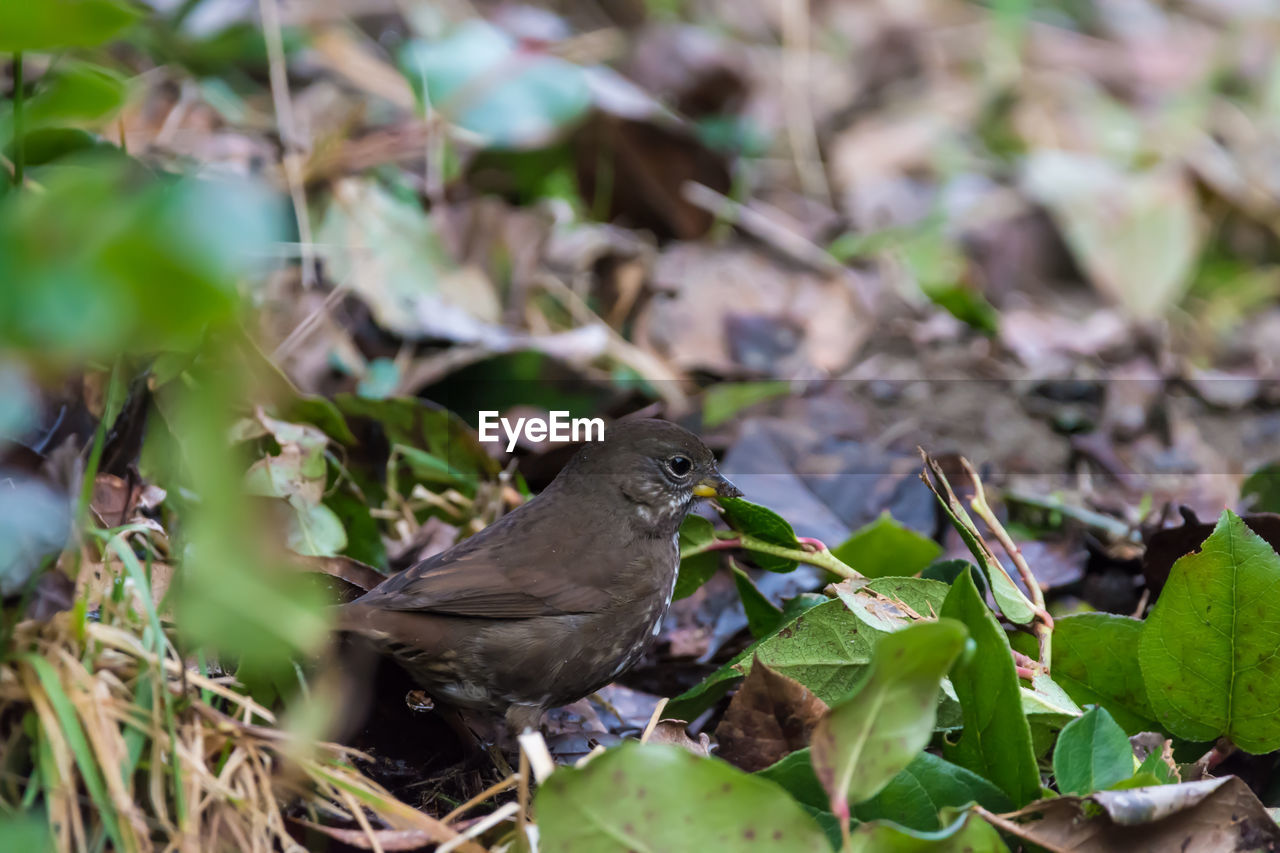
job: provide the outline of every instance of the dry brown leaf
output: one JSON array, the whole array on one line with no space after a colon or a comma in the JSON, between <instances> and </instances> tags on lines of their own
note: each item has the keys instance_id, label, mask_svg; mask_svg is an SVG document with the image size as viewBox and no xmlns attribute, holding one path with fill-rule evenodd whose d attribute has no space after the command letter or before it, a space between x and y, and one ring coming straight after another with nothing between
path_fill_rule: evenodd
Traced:
<instances>
[{"instance_id":1,"label":"dry brown leaf","mask_svg":"<svg viewBox=\"0 0 1280 853\"><path fill-rule=\"evenodd\" d=\"M749 772L755 772L771 765L785 756L808 745L812 731L827 709L827 705L797 681L771 670L757 658L744 682L732 699L716 732L720 747L718 754L727 761Z\"/></svg>"},{"instance_id":2,"label":"dry brown leaf","mask_svg":"<svg viewBox=\"0 0 1280 853\"><path fill-rule=\"evenodd\" d=\"M1096 793L1087 797L1066 796L1037 802L1008 815L983 814L997 828L1056 853L1127 853L1176 850L1185 853L1213 853L1230 850L1277 849L1280 845L1280 829L1248 786L1237 777L1231 776L1212 780Z\"/></svg>"},{"instance_id":3,"label":"dry brown leaf","mask_svg":"<svg viewBox=\"0 0 1280 853\"><path fill-rule=\"evenodd\" d=\"M668 744L680 747L700 757L709 757L711 745L708 735L704 732L699 733L698 739L694 740L687 731L687 723L681 720L663 719L658 722L647 739L646 743L659 743Z\"/></svg>"}]
</instances>

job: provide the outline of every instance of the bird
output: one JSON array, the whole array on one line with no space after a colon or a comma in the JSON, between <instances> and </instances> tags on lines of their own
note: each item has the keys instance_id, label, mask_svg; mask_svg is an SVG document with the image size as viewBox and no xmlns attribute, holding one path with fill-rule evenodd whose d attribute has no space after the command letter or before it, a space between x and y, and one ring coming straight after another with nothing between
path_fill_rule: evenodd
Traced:
<instances>
[{"instance_id":1,"label":"bird","mask_svg":"<svg viewBox=\"0 0 1280 853\"><path fill-rule=\"evenodd\" d=\"M584 444L543 492L457 545L394 574L340 609L339 627L364 638L398 662L432 699L452 707L501 717L511 736L539 726L544 712L591 695L635 664L660 632L661 623L673 597L679 566L679 527L699 498L740 498L743 493L720 473L711 450L691 431L660 419L623 419L608 427L603 440Z\"/></svg>"}]
</instances>

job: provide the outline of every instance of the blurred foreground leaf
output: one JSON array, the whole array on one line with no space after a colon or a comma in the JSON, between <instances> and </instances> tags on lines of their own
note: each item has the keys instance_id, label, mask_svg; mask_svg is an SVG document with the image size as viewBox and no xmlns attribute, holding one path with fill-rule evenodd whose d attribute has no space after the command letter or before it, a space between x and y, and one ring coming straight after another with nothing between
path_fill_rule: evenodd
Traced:
<instances>
[{"instance_id":1,"label":"blurred foreground leaf","mask_svg":"<svg viewBox=\"0 0 1280 853\"><path fill-rule=\"evenodd\" d=\"M41 364L64 364L75 360L112 357L120 353L192 349L208 328L231 320L237 313L236 280L254 253L262 252L277 233L278 218L264 193L250 185L186 179L159 179L130 173L124 164L94 158L50 172L42 193L11 193L0 202L0 314L0 347L18 348Z\"/></svg>"},{"instance_id":2,"label":"blurred foreground leaf","mask_svg":"<svg viewBox=\"0 0 1280 853\"><path fill-rule=\"evenodd\" d=\"M36 2L0 2L0 52L53 50L57 48L93 46L105 42L141 17L143 11L132 4L115 0L40 0Z\"/></svg>"},{"instance_id":3,"label":"blurred foreground leaf","mask_svg":"<svg viewBox=\"0 0 1280 853\"><path fill-rule=\"evenodd\" d=\"M827 837L802 807L772 782L740 771L715 758L699 758L682 749L668 745L628 743L605 752L581 768L560 767L538 791L535 800L542 849L552 853L575 851L582 853L624 853L629 850L746 850L756 842L766 850L830 853Z\"/></svg>"},{"instance_id":4,"label":"blurred foreground leaf","mask_svg":"<svg viewBox=\"0 0 1280 853\"><path fill-rule=\"evenodd\" d=\"M919 623L885 636L876 646L869 673L855 694L829 711L813 732L811 755L816 772L829 793L833 813L847 821L850 803L859 803L877 794L927 745L934 729L940 683L965 644L966 632L962 624L950 619Z\"/></svg>"},{"instance_id":5,"label":"blurred foreground leaf","mask_svg":"<svg viewBox=\"0 0 1280 853\"><path fill-rule=\"evenodd\" d=\"M536 147L551 141L557 133L584 114L592 101L585 71L576 65L532 47L521 45L511 36L483 20L469 20L437 42L412 41L401 51L400 64L420 102L426 102L453 124L480 137L486 144L501 148Z\"/></svg>"}]
</instances>

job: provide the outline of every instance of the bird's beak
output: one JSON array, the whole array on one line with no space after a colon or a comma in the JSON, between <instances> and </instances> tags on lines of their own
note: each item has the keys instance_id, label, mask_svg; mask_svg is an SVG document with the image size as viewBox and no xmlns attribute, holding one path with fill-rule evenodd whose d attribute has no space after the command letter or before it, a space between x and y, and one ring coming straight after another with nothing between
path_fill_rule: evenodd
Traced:
<instances>
[{"instance_id":1,"label":"bird's beak","mask_svg":"<svg viewBox=\"0 0 1280 853\"><path fill-rule=\"evenodd\" d=\"M706 498L716 497L733 498L741 497L744 493L737 487L717 472L704 479L694 486L693 490L694 496Z\"/></svg>"}]
</instances>

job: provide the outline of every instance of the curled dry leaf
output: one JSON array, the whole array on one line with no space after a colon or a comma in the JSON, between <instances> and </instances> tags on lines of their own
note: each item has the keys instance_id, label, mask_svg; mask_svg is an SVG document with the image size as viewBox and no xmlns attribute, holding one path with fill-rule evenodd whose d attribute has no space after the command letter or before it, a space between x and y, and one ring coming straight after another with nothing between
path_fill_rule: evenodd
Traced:
<instances>
[{"instance_id":1,"label":"curled dry leaf","mask_svg":"<svg viewBox=\"0 0 1280 853\"><path fill-rule=\"evenodd\" d=\"M656 724L646 741L649 744L665 744L677 746L699 757L708 757L711 749L710 739L705 732L699 733L698 739L694 740L690 735L685 720L663 719Z\"/></svg>"},{"instance_id":2,"label":"curled dry leaf","mask_svg":"<svg viewBox=\"0 0 1280 853\"><path fill-rule=\"evenodd\" d=\"M808 745L812 731L827 709L827 705L797 681L774 671L757 659L742 685L732 699L716 732L720 747L719 756L745 770L755 772L773 764L788 754Z\"/></svg>"},{"instance_id":3,"label":"curled dry leaf","mask_svg":"<svg viewBox=\"0 0 1280 853\"><path fill-rule=\"evenodd\" d=\"M1038 801L1016 812L1001 816L983 815L999 829L1055 853L1130 853L1135 850L1178 850L1187 853L1215 853L1226 850L1276 849L1280 842L1280 829L1248 786L1234 775L1211 780L1097 793L1087 797L1067 796Z\"/></svg>"}]
</instances>

